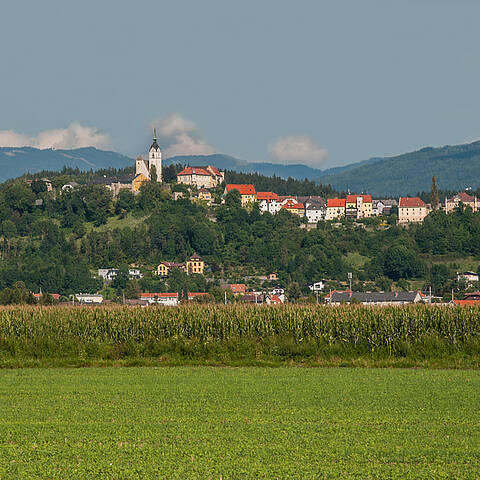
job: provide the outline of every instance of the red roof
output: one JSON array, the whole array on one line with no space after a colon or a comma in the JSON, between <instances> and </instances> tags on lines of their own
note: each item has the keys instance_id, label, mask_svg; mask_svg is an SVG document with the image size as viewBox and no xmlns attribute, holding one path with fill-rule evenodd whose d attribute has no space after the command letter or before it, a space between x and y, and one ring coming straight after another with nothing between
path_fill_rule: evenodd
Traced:
<instances>
[{"instance_id":1,"label":"red roof","mask_svg":"<svg viewBox=\"0 0 480 480\"><path fill-rule=\"evenodd\" d=\"M296 201L297 197L295 196L289 195L283 196L279 195L278 197L280 202L281 200L282 202L288 199L291 199Z\"/></svg>"},{"instance_id":2,"label":"red roof","mask_svg":"<svg viewBox=\"0 0 480 480\"><path fill-rule=\"evenodd\" d=\"M363 203L371 203L372 201L372 196L370 195L347 195L346 202L349 203L356 203L357 199L361 197L363 199Z\"/></svg>"},{"instance_id":3,"label":"red roof","mask_svg":"<svg viewBox=\"0 0 480 480\"><path fill-rule=\"evenodd\" d=\"M426 203L422 201L419 197L400 197L399 207L427 207Z\"/></svg>"},{"instance_id":4,"label":"red roof","mask_svg":"<svg viewBox=\"0 0 480 480\"><path fill-rule=\"evenodd\" d=\"M181 176L186 175L192 175L213 176L213 174L204 168L198 167L186 167L186 168L177 174L177 175Z\"/></svg>"},{"instance_id":5,"label":"red roof","mask_svg":"<svg viewBox=\"0 0 480 480\"><path fill-rule=\"evenodd\" d=\"M53 299L58 300L60 299L60 294L54 293L50 293L52 294L49 294ZM41 293L35 293L33 294L34 298L39 299L43 297L43 294Z\"/></svg>"},{"instance_id":6,"label":"red roof","mask_svg":"<svg viewBox=\"0 0 480 480\"><path fill-rule=\"evenodd\" d=\"M271 295L270 297L271 303L276 304L281 304L282 302L280 298L276 295Z\"/></svg>"},{"instance_id":7,"label":"red roof","mask_svg":"<svg viewBox=\"0 0 480 480\"><path fill-rule=\"evenodd\" d=\"M227 184L226 187L227 192L234 191L232 190L237 190L239 191L241 195L255 195L255 188L253 184Z\"/></svg>"},{"instance_id":8,"label":"red roof","mask_svg":"<svg viewBox=\"0 0 480 480\"><path fill-rule=\"evenodd\" d=\"M161 298L174 298L178 297L178 293L142 293L140 294L141 298L156 298L154 297Z\"/></svg>"},{"instance_id":9,"label":"red roof","mask_svg":"<svg viewBox=\"0 0 480 480\"><path fill-rule=\"evenodd\" d=\"M467 299L463 300L455 300L452 302L456 305L463 306L475 305L479 305L480 304L480 300L470 300Z\"/></svg>"},{"instance_id":10,"label":"red roof","mask_svg":"<svg viewBox=\"0 0 480 480\"><path fill-rule=\"evenodd\" d=\"M345 207L345 203L346 203L345 199L339 199L336 198L332 199L328 199L327 202L327 208L330 207Z\"/></svg>"},{"instance_id":11,"label":"red roof","mask_svg":"<svg viewBox=\"0 0 480 480\"><path fill-rule=\"evenodd\" d=\"M276 193L272 192L257 192L257 200L263 200L270 201L274 200L278 201L279 199L278 195Z\"/></svg>"},{"instance_id":12,"label":"red roof","mask_svg":"<svg viewBox=\"0 0 480 480\"><path fill-rule=\"evenodd\" d=\"M294 203L289 201L284 205L281 207L284 209L304 209L304 204L300 203Z\"/></svg>"},{"instance_id":13,"label":"red roof","mask_svg":"<svg viewBox=\"0 0 480 480\"><path fill-rule=\"evenodd\" d=\"M471 196L464 192L460 192L452 198L447 200L449 201L447 202L453 202L457 199L461 201L463 203L472 203L476 200L475 199L473 196Z\"/></svg>"}]
</instances>

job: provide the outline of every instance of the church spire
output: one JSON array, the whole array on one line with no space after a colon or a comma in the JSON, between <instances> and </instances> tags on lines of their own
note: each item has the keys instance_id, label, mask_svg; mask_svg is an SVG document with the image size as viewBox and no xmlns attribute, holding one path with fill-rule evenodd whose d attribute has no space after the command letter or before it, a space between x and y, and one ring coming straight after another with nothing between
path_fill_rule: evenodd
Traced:
<instances>
[{"instance_id":1,"label":"church spire","mask_svg":"<svg viewBox=\"0 0 480 480\"><path fill-rule=\"evenodd\" d=\"M156 129L154 126L154 133L153 140L156 141L157 140Z\"/></svg>"}]
</instances>

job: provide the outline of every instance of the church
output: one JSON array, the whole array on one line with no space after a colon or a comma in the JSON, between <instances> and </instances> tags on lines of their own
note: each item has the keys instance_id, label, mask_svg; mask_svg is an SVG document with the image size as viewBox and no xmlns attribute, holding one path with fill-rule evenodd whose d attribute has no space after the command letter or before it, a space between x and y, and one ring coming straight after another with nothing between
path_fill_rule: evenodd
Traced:
<instances>
[{"instance_id":1,"label":"church","mask_svg":"<svg viewBox=\"0 0 480 480\"><path fill-rule=\"evenodd\" d=\"M136 161L136 176L141 174L149 180L152 181L162 182L162 154L159 146L157 142L156 134L156 130L154 128L154 135L153 142L149 150L148 157L148 161L139 156ZM152 178L152 174L155 178Z\"/></svg>"},{"instance_id":2,"label":"church","mask_svg":"<svg viewBox=\"0 0 480 480\"><path fill-rule=\"evenodd\" d=\"M139 192L143 183L150 181L162 182L162 156L160 148L157 141L155 129L153 141L148 153L148 160L143 159L140 155L136 160L135 169L135 173L112 177L108 177L104 176L95 178L92 183L95 184L105 185L108 189L112 191L113 195L117 196L121 190L126 189L131 190L135 195Z\"/></svg>"}]
</instances>

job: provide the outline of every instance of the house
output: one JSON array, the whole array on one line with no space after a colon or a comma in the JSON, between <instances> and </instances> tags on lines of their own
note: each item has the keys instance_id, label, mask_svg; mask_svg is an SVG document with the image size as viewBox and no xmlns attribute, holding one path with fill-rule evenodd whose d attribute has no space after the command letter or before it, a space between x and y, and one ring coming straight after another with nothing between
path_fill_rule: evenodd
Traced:
<instances>
[{"instance_id":1,"label":"house","mask_svg":"<svg viewBox=\"0 0 480 480\"><path fill-rule=\"evenodd\" d=\"M337 219L345 215L346 201L347 200L335 198L327 200L325 220L330 220Z\"/></svg>"},{"instance_id":2,"label":"house","mask_svg":"<svg viewBox=\"0 0 480 480\"><path fill-rule=\"evenodd\" d=\"M289 200L280 208L291 213L302 217L305 216L305 209L304 204L295 202Z\"/></svg>"},{"instance_id":3,"label":"house","mask_svg":"<svg viewBox=\"0 0 480 480\"><path fill-rule=\"evenodd\" d=\"M423 302L423 297L419 291L402 292L363 292L341 291L331 291L325 298L325 302L330 305L350 304L352 300L365 305L380 306L399 305Z\"/></svg>"},{"instance_id":4,"label":"house","mask_svg":"<svg viewBox=\"0 0 480 480\"><path fill-rule=\"evenodd\" d=\"M321 280L321 281L313 283L314 284L309 285L309 289L313 292L319 292L324 290L326 283L326 281L325 280Z\"/></svg>"},{"instance_id":5,"label":"house","mask_svg":"<svg viewBox=\"0 0 480 480\"><path fill-rule=\"evenodd\" d=\"M460 273L458 271L456 277L457 281L462 281L466 282L469 286L474 282L478 282L479 280L479 274L469 271L468 271Z\"/></svg>"},{"instance_id":6,"label":"house","mask_svg":"<svg viewBox=\"0 0 480 480\"><path fill-rule=\"evenodd\" d=\"M178 306L178 293L140 293L140 300L147 300L149 304L155 304L167 306Z\"/></svg>"},{"instance_id":7,"label":"house","mask_svg":"<svg viewBox=\"0 0 480 480\"><path fill-rule=\"evenodd\" d=\"M284 303L284 299L283 301L279 296L275 295L267 295L265 301L266 304L269 305L280 305Z\"/></svg>"},{"instance_id":8,"label":"house","mask_svg":"<svg viewBox=\"0 0 480 480\"><path fill-rule=\"evenodd\" d=\"M253 184L227 184L225 188L224 195L234 190L239 191L241 196L241 206L244 207L248 206L249 204L253 204L257 200L255 188Z\"/></svg>"},{"instance_id":9,"label":"house","mask_svg":"<svg viewBox=\"0 0 480 480\"><path fill-rule=\"evenodd\" d=\"M213 297L207 292L189 292L187 296L188 301L207 301L205 300L213 301Z\"/></svg>"},{"instance_id":10,"label":"house","mask_svg":"<svg viewBox=\"0 0 480 480\"><path fill-rule=\"evenodd\" d=\"M183 270L185 265L184 263L180 263L170 262L164 261L166 262L161 262L158 266L156 272L158 276L164 277L168 277L170 273L171 269L176 268L182 269Z\"/></svg>"},{"instance_id":11,"label":"house","mask_svg":"<svg viewBox=\"0 0 480 480\"><path fill-rule=\"evenodd\" d=\"M215 188L224 181L224 172L221 172L215 167L209 165L205 167L185 167L182 171L177 174L177 182L183 184L190 185L194 185L198 188Z\"/></svg>"},{"instance_id":12,"label":"house","mask_svg":"<svg viewBox=\"0 0 480 480\"><path fill-rule=\"evenodd\" d=\"M326 204L325 200L323 197L319 196L308 196L304 197L297 197L297 202L302 203L307 207L312 204L316 204L321 206L325 206Z\"/></svg>"},{"instance_id":13,"label":"house","mask_svg":"<svg viewBox=\"0 0 480 480\"><path fill-rule=\"evenodd\" d=\"M381 216L385 207L385 205L383 201L381 200L372 200L372 216Z\"/></svg>"},{"instance_id":14,"label":"house","mask_svg":"<svg viewBox=\"0 0 480 480\"><path fill-rule=\"evenodd\" d=\"M465 293L464 298L465 299L459 300L454 299L453 298L449 305L460 306L471 306L480 305L480 292L471 292L469 293Z\"/></svg>"},{"instance_id":15,"label":"house","mask_svg":"<svg viewBox=\"0 0 480 480\"><path fill-rule=\"evenodd\" d=\"M280 210L281 206L278 195L273 192L257 192L257 200L259 207L260 212L263 213L268 212L272 214L276 214Z\"/></svg>"},{"instance_id":16,"label":"house","mask_svg":"<svg viewBox=\"0 0 480 480\"><path fill-rule=\"evenodd\" d=\"M321 220L325 220L326 210L325 204L315 203L306 203L305 206L305 215L307 219L308 223L316 223Z\"/></svg>"},{"instance_id":17,"label":"house","mask_svg":"<svg viewBox=\"0 0 480 480\"><path fill-rule=\"evenodd\" d=\"M116 277L118 273L118 269L112 268L102 268L98 269L98 276L103 278L105 282L106 281L113 281L115 277Z\"/></svg>"},{"instance_id":18,"label":"house","mask_svg":"<svg viewBox=\"0 0 480 480\"><path fill-rule=\"evenodd\" d=\"M461 192L449 199L447 197L445 200L445 204L444 208L446 213L450 213L457 207L461 204L471 207L474 212L478 211L480 206L476 196L471 196L465 192Z\"/></svg>"},{"instance_id":19,"label":"house","mask_svg":"<svg viewBox=\"0 0 480 480\"><path fill-rule=\"evenodd\" d=\"M60 299L60 294L56 293L52 293L48 294L47 292L47 295L50 295L54 300L59 301ZM36 300L39 301L45 295L42 293L34 293L33 295Z\"/></svg>"},{"instance_id":20,"label":"house","mask_svg":"<svg viewBox=\"0 0 480 480\"><path fill-rule=\"evenodd\" d=\"M276 286L268 293L271 295L276 295L278 296L285 295L285 289L280 286Z\"/></svg>"},{"instance_id":21,"label":"house","mask_svg":"<svg viewBox=\"0 0 480 480\"><path fill-rule=\"evenodd\" d=\"M103 185L112 192L114 196L118 195L120 191L124 189L129 190L135 193L138 193L142 184L149 179L141 174L137 175L133 174L126 174L126 175L110 177L105 176L101 177L94 178L92 182L95 185Z\"/></svg>"},{"instance_id":22,"label":"house","mask_svg":"<svg viewBox=\"0 0 480 480\"><path fill-rule=\"evenodd\" d=\"M372 199L371 195L347 195L345 209L346 207L346 216L352 216L354 211L357 216L353 218L368 218L372 216L373 210Z\"/></svg>"},{"instance_id":23,"label":"house","mask_svg":"<svg viewBox=\"0 0 480 480\"><path fill-rule=\"evenodd\" d=\"M174 201L178 201L179 199L184 198L184 192L172 192L172 200Z\"/></svg>"},{"instance_id":24,"label":"house","mask_svg":"<svg viewBox=\"0 0 480 480\"><path fill-rule=\"evenodd\" d=\"M170 262L161 262L158 266L156 272L158 276L164 277L168 277L172 268L178 268L182 270L188 274L199 274L203 275L206 264L202 258L195 253L191 257L184 262L180 263Z\"/></svg>"},{"instance_id":25,"label":"house","mask_svg":"<svg viewBox=\"0 0 480 480\"><path fill-rule=\"evenodd\" d=\"M75 298L79 303L84 304L101 304L103 301L103 296L99 294L85 294L79 293L81 294L75 294Z\"/></svg>"},{"instance_id":26,"label":"house","mask_svg":"<svg viewBox=\"0 0 480 480\"><path fill-rule=\"evenodd\" d=\"M244 294L242 298L242 302L247 303L259 304L263 304L264 302L263 293L261 292L251 292L251 293Z\"/></svg>"},{"instance_id":27,"label":"house","mask_svg":"<svg viewBox=\"0 0 480 480\"><path fill-rule=\"evenodd\" d=\"M204 188L202 188L198 190L197 195L197 199L201 201L205 201L208 205L211 205L213 201L213 199L212 195L210 191Z\"/></svg>"},{"instance_id":28,"label":"house","mask_svg":"<svg viewBox=\"0 0 480 480\"><path fill-rule=\"evenodd\" d=\"M273 272L267 275L267 280L271 281L276 280L278 280L278 274Z\"/></svg>"},{"instance_id":29,"label":"house","mask_svg":"<svg viewBox=\"0 0 480 480\"><path fill-rule=\"evenodd\" d=\"M398 214L398 224L421 223L428 214L428 208L426 203L422 201L419 197L400 197L399 201Z\"/></svg>"},{"instance_id":30,"label":"house","mask_svg":"<svg viewBox=\"0 0 480 480\"><path fill-rule=\"evenodd\" d=\"M79 186L80 185L76 182L74 180L63 185L61 189L63 190L61 191L70 191Z\"/></svg>"},{"instance_id":31,"label":"house","mask_svg":"<svg viewBox=\"0 0 480 480\"><path fill-rule=\"evenodd\" d=\"M98 270L98 276L103 278L105 282L106 281L113 281L118 274L119 269L111 268L102 268ZM129 278L141 279L144 275L140 273L140 270L136 268L132 268L128 270Z\"/></svg>"},{"instance_id":32,"label":"house","mask_svg":"<svg viewBox=\"0 0 480 480\"><path fill-rule=\"evenodd\" d=\"M229 284L228 287L232 292L235 295L245 294L246 292L246 285L244 284Z\"/></svg>"},{"instance_id":33,"label":"house","mask_svg":"<svg viewBox=\"0 0 480 480\"><path fill-rule=\"evenodd\" d=\"M377 209L378 215L390 215L393 207L398 207L398 203L397 200L393 199L383 199L379 200L373 200L372 203L377 202ZM373 216L374 215L376 214L372 212ZM375 209L375 205L373 208Z\"/></svg>"},{"instance_id":34,"label":"house","mask_svg":"<svg viewBox=\"0 0 480 480\"><path fill-rule=\"evenodd\" d=\"M281 206L285 205L288 202L295 203L299 203L297 199L297 196L289 195L282 196L280 195L277 197L279 198L279 202Z\"/></svg>"},{"instance_id":35,"label":"house","mask_svg":"<svg viewBox=\"0 0 480 480\"><path fill-rule=\"evenodd\" d=\"M195 253L185 262L185 264L184 271L188 274L199 274L203 275L204 274L205 264L204 260L199 256Z\"/></svg>"},{"instance_id":36,"label":"house","mask_svg":"<svg viewBox=\"0 0 480 480\"><path fill-rule=\"evenodd\" d=\"M127 305L145 307L151 304L145 299L139 299L135 298L133 299L126 299L125 301Z\"/></svg>"}]
</instances>

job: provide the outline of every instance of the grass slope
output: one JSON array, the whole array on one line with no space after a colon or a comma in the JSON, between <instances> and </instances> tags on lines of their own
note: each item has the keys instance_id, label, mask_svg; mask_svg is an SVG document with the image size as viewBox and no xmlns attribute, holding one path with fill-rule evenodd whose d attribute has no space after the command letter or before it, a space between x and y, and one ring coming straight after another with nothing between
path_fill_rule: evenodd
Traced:
<instances>
[{"instance_id":1,"label":"grass slope","mask_svg":"<svg viewBox=\"0 0 480 480\"><path fill-rule=\"evenodd\" d=\"M10 370L0 371L0 479L60 478L163 479L366 479L404 478L419 479L476 479L480 470L480 421L479 404L480 378L476 372L462 371L265 368L165 368Z\"/></svg>"}]
</instances>

